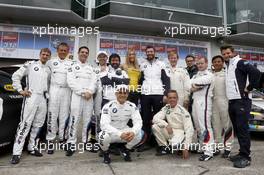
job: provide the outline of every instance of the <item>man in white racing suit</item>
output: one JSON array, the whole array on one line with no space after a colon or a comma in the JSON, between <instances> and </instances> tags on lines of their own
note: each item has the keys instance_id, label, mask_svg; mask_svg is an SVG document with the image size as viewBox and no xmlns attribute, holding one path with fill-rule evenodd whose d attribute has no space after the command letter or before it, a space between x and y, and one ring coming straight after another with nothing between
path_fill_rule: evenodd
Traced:
<instances>
[{"instance_id":1,"label":"man in white racing suit","mask_svg":"<svg viewBox=\"0 0 264 175\"><path fill-rule=\"evenodd\" d=\"M213 149L214 143L214 139L212 127L211 123L212 111L212 100L213 92L212 94L213 86L213 74L207 70L208 64L208 59L203 57L198 60L197 64L198 68L198 73L192 77L191 82L191 86L192 86L191 90L193 94L192 114L195 128L198 134L198 137L199 143L203 153L199 159L201 161L205 161L209 160L213 157L214 147Z\"/></svg>"},{"instance_id":2,"label":"man in white racing suit","mask_svg":"<svg viewBox=\"0 0 264 175\"><path fill-rule=\"evenodd\" d=\"M54 154L54 142L56 138L57 130L59 134L59 139L60 143L64 143L66 139L66 135L67 125L69 117L70 102L71 96L71 91L67 83L67 73L68 69L73 62L65 57L69 54L69 48L68 44L64 43L60 43L57 48L58 57L50 60L47 64L51 71L51 78L49 94L50 96L48 107L47 130L46 140L48 141L48 147L47 154Z\"/></svg>"},{"instance_id":3,"label":"man in white racing suit","mask_svg":"<svg viewBox=\"0 0 264 175\"><path fill-rule=\"evenodd\" d=\"M94 105L94 114L91 119L91 121L88 128L88 132L91 131L91 136L88 142L94 145L90 151L93 152L97 152L97 150L93 148L96 146L94 146L98 139L98 134L100 131L100 127L99 122L100 124L100 118L102 106L102 85L101 80L100 78L106 75L109 69L108 65L107 67L108 58L108 54L104 51L100 51L97 53L96 62L98 65L98 66L94 68L94 73L96 74L97 80L95 94L93 95Z\"/></svg>"},{"instance_id":4,"label":"man in white racing suit","mask_svg":"<svg viewBox=\"0 0 264 175\"><path fill-rule=\"evenodd\" d=\"M19 163L25 141L26 138L30 130L30 134L28 146L28 150L29 154L39 157L43 156L38 149L38 143L37 139L39 132L45 121L47 111L48 85L50 71L46 64L51 55L51 51L47 48L43 48L40 52L40 60L38 61L27 62L19 69L12 75L13 86L20 94L24 96L24 100L21 115L21 120L18 127L16 137L14 142L13 151L13 155L11 161L12 164L16 164ZM27 86L23 91L21 81L24 76L27 76Z\"/></svg>"},{"instance_id":5,"label":"man in white racing suit","mask_svg":"<svg viewBox=\"0 0 264 175\"><path fill-rule=\"evenodd\" d=\"M226 73L224 67L224 59L221 55L217 55L212 58L212 64L214 68L214 73L213 71L214 77L213 99L212 127L213 127L215 142L219 148L222 143L221 147L224 147L224 152L222 156L223 158L227 158L229 157L232 146L234 140L234 136L232 124L228 113L228 100L226 94ZM217 149L217 153L220 153L221 150Z\"/></svg>"},{"instance_id":6,"label":"man in white racing suit","mask_svg":"<svg viewBox=\"0 0 264 175\"><path fill-rule=\"evenodd\" d=\"M170 82L171 88L169 89L175 90L177 91L179 98L178 96L178 101L177 103L182 106L186 108L184 109L188 109L189 104L190 88L191 90L190 82L190 78L188 73L186 69L177 67L177 63L179 58L177 53L172 51L173 52L169 52L168 57L168 58L170 65L166 66L166 70L170 78Z\"/></svg>"},{"instance_id":7,"label":"man in white racing suit","mask_svg":"<svg viewBox=\"0 0 264 175\"><path fill-rule=\"evenodd\" d=\"M67 145L67 149L66 156L72 156L76 149L78 125L81 117L83 117L82 142L86 145L88 141L87 135L88 126L90 122L92 116L93 110L93 95L95 92L96 84L97 78L96 80L96 75L93 70L93 69L87 61L89 53L89 49L85 46L79 47L78 55L79 57L77 61L72 64L68 71L67 76L67 80L68 84L72 91L71 108L71 112L69 125Z\"/></svg>"},{"instance_id":8,"label":"man in white racing suit","mask_svg":"<svg viewBox=\"0 0 264 175\"><path fill-rule=\"evenodd\" d=\"M177 103L178 99L178 93L174 90L169 90L167 96L168 100L168 104L161 109L161 111L156 114L153 118L153 122L152 129L157 142L159 146L157 150L157 156L164 155L168 154L169 152L173 153L173 151L179 149L183 151L183 158L185 159L189 158L189 154L188 150L192 142L192 138L194 131L192 122L190 114L187 110ZM169 149L172 148L172 150Z\"/></svg>"},{"instance_id":9,"label":"man in white racing suit","mask_svg":"<svg viewBox=\"0 0 264 175\"><path fill-rule=\"evenodd\" d=\"M111 101L104 106L102 110L102 114L100 124L102 130L99 134L99 144L103 152L104 163L109 164L111 161L109 153L109 147L111 143L127 143L121 147L120 150L125 161L131 161L130 152L129 150L133 148L137 144L141 141L142 135L143 135L141 130L142 124L142 120L138 109L135 104L128 101L127 100L129 92L127 85L118 85L116 89L116 96L117 100ZM128 121L132 119L133 127L128 127Z\"/></svg>"}]
</instances>

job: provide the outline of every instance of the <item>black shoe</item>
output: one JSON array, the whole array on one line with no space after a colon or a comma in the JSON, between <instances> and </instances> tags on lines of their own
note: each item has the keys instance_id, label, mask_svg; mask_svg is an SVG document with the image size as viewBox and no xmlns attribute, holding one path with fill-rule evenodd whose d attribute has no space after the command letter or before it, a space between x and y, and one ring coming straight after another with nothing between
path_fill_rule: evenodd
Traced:
<instances>
[{"instance_id":1,"label":"black shoe","mask_svg":"<svg viewBox=\"0 0 264 175\"><path fill-rule=\"evenodd\" d=\"M110 164L111 162L111 160L110 155L108 151L104 151L106 152L103 152L103 156L104 160L103 162L106 164Z\"/></svg>"},{"instance_id":2,"label":"black shoe","mask_svg":"<svg viewBox=\"0 0 264 175\"><path fill-rule=\"evenodd\" d=\"M73 155L75 151L71 149L72 144L70 143L66 145L69 147L67 147L66 156L72 156Z\"/></svg>"},{"instance_id":3,"label":"black shoe","mask_svg":"<svg viewBox=\"0 0 264 175\"><path fill-rule=\"evenodd\" d=\"M66 156L72 156L73 155L75 151L74 151L70 149L69 148L66 152Z\"/></svg>"},{"instance_id":4,"label":"black shoe","mask_svg":"<svg viewBox=\"0 0 264 175\"><path fill-rule=\"evenodd\" d=\"M47 154L54 154L54 142L48 142L48 147Z\"/></svg>"},{"instance_id":5,"label":"black shoe","mask_svg":"<svg viewBox=\"0 0 264 175\"><path fill-rule=\"evenodd\" d=\"M89 141L88 143L85 143L85 150L90 152L92 153L96 153L99 151L97 150L95 145L97 144Z\"/></svg>"},{"instance_id":6,"label":"black shoe","mask_svg":"<svg viewBox=\"0 0 264 175\"><path fill-rule=\"evenodd\" d=\"M224 159L229 158L231 151L225 150L224 151L224 152L222 156L222 158L226 158Z\"/></svg>"},{"instance_id":7,"label":"black shoe","mask_svg":"<svg viewBox=\"0 0 264 175\"><path fill-rule=\"evenodd\" d=\"M140 145L137 149L136 148L137 152L142 152L152 149L152 147L146 144L144 144Z\"/></svg>"},{"instance_id":8,"label":"black shoe","mask_svg":"<svg viewBox=\"0 0 264 175\"><path fill-rule=\"evenodd\" d=\"M242 158L242 156L238 154L237 155L231 156L229 156L229 160L233 162L234 162Z\"/></svg>"},{"instance_id":9,"label":"black shoe","mask_svg":"<svg viewBox=\"0 0 264 175\"><path fill-rule=\"evenodd\" d=\"M122 147L118 150L120 150L120 155L122 156L125 161L130 162L132 161L130 156L130 152L125 146L123 147Z\"/></svg>"},{"instance_id":10,"label":"black shoe","mask_svg":"<svg viewBox=\"0 0 264 175\"><path fill-rule=\"evenodd\" d=\"M41 157L44 155L38 151L40 150L35 149L31 151L28 151L29 154L33 156L40 157Z\"/></svg>"},{"instance_id":11,"label":"black shoe","mask_svg":"<svg viewBox=\"0 0 264 175\"><path fill-rule=\"evenodd\" d=\"M206 155L204 154L200 156L199 161L207 161L213 158L212 156Z\"/></svg>"},{"instance_id":12,"label":"black shoe","mask_svg":"<svg viewBox=\"0 0 264 175\"><path fill-rule=\"evenodd\" d=\"M251 163L251 161L245 158L241 158L237 160L236 160L233 165L234 167L239 168L244 168L250 165Z\"/></svg>"},{"instance_id":13,"label":"black shoe","mask_svg":"<svg viewBox=\"0 0 264 175\"><path fill-rule=\"evenodd\" d=\"M216 156L218 155L222 152L217 148L213 154L215 156Z\"/></svg>"},{"instance_id":14,"label":"black shoe","mask_svg":"<svg viewBox=\"0 0 264 175\"><path fill-rule=\"evenodd\" d=\"M110 143L109 149L110 150L108 150L110 154L117 155L119 156L120 155L120 151L119 148L124 146L124 143L112 143L111 145Z\"/></svg>"},{"instance_id":15,"label":"black shoe","mask_svg":"<svg viewBox=\"0 0 264 175\"><path fill-rule=\"evenodd\" d=\"M159 146L157 150L157 153L154 155L159 156L167 155L168 154L168 150L166 148L168 147L164 146Z\"/></svg>"},{"instance_id":16,"label":"black shoe","mask_svg":"<svg viewBox=\"0 0 264 175\"><path fill-rule=\"evenodd\" d=\"M20 161L20 155L13 155L10 161L11 164L18 164Z\"/></svg>"},{"instance_id":17,"label":"black shoe","mask_svg":"<svg viewBox=\"0 0 264 175\"><path fill-rule=\"evenodd\" d=\"M47 152L47 154L51 154L49 155L54 154L54 150L52 149L53 150L48 149Z\"/></svg>"}]
</instances>

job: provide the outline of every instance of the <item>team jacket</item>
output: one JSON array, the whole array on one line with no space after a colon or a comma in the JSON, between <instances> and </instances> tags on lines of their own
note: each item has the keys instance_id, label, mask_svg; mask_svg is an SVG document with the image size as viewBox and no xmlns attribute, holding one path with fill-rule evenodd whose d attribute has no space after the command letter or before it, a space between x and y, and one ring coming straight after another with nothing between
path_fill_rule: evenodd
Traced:
<instances>
[{"instance_id":1,"label":"team jacket","mask_svg":"<svg viewBox=\"0 0 264 175\"><path fill-rule=\"evenodd\" d=\"M247 88L248 92L253 90L253 88L258 88L259 86L261 74L259 70L252 65L247 61L241 59L237 54L237 56L231 59L227 65L226 76L226 94L228 99L231 100L238 99L249 98L249 94L245 92L245 88Z\"/></svg>"},{"instance_id":2,"label":"team jacket","mask_svg":"<svg viewBox=\"0 0 264 175\"><path fill-rule=\"evenodd\" d=\"M142 94L145 95L166 95L168 90L170 89L170 79L166 72L166 67L164 63L160 61L157 58L150 62L146 60L145 60L140 67L141 71L141 75L140 84L142 84L141 91Z\"/></svg>"},{"instance_id":3,"label":"team jacket","mask_svg":"<svg viewBox=\"0 0 264 175\"><path fill-rule=\"evenodd\" d=\"M113 100L108 103L104 106L102 110L102 114L100 124L102 131L104 131L110 134L121 136L122 132L122 131L126 130L130 128L135 134L136 135L141 131L142 125L142 121L138 108L132 103L128 101L127 100L124 104L120 104L117 100ZM131 129L127 124L130 119L132 119L133 126Z\"/></svg>"},{"instance_id":4,"label":"team jacket","mask_svg":"<svg viewBox=\"0 0 264 175\"><path fill-rule=\"evenodd\" d=\"M32 61L26 63L19 69L14 73L12 77L13 84L14 90L15 88L18 92L23 90L21 84L21 78L22 80L23 76L27 76L28 80L27 81L27 89L32 93L44 95L48 90L48 82L50 74L50 72L49 68L45 65L44 65L39 61Z\"/></svg>"},{"instance_id":5,"label":"team jacket","mask_svg":"<svg viewBox=\"0 0 264 175\"><path fill-rule=\"evenodd\" d=\"M107 73L108 74L102 75L101 80L102 85L103 89L103 99L112 100L116 99L115 92L115 86L122 84L124 84L128 85L129 83L129 79L127 73L119 68L117 69L115 69L110 66L109 65L109 69Z\"/></svg>"},{"instance_id":6,"label":"team jacket","mask_svg":"<svg viewBox=\"0 0 264 175\"><path fill-rule=\"evenodd\" d=\"M170 107L170 105L166 105L153 117L153 124L157 124L160 128L167 127L168 124L174 130L175 130L179 129L184 131L185 133L185 138L184 142L186 145L191 144L192 140L192 137L194 133L194 130L190 114L189 113L186 109L179 105L173 108Z\"/></svg>"}]
</instances>

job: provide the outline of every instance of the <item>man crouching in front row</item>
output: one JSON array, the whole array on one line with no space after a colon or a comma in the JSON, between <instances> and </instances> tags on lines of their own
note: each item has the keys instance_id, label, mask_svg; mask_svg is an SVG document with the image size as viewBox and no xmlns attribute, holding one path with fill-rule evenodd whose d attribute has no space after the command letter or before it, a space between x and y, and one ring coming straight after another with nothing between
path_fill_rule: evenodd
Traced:
<instances>
[{"instance_id":1,"label":"man crouching in front row","mask_svg":"<svg viewBox=\"0 0 264 175\"><path fill-rule=\"evenodd\" d=\"M167 96L168 100L168 104L161 109L161 111L156 114L153 118L153 125L152 127L153 133L159 146L157 150L157 156L164 155L180 149L182 152L183 159L189 159L189 147L191 144L194 130L190 114L185 110L185 108L177 104L178 98L178 93L174 90L170 90Z\"/></svg>"},{"instance_id":2,"label":"man crouching in front row","mask_svg":"<svg viewBox=\"0 0 264 175\"><path fill-rule=\"evenodd\" d=\"M109 164L111 161L109 153L109 147L111 143L127 143L125 144L120 144L120 152L123 157L125 161L131 161L130 153L130 149L131 149L140 142L143 134L141 130L142 126L142 120L139 111L134 103L127 101L128 95L129 93L127 85L118 85L116 89L116 100L111 101L104 106L102 110L102 114L100 122L101 130L102 130L99 134L99 143L102 150L103 151L104 163ZM134 127L128 127L128 123L131 118Z\"/></svg>"}]
</instances>

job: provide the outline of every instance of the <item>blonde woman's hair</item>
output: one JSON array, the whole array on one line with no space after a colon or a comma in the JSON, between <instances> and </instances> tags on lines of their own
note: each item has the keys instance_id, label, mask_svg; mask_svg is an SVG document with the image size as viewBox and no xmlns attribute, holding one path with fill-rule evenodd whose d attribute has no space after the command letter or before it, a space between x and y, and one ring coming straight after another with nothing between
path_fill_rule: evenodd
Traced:
<instances>
[{"instance_id":1,"label":"blonde woman's hair","mask_svg":"<svg viewBox=\"0 0 264 175\"><path fill-rule=\"evenodd\" d=\"M177 58L179 58L178 53L175 51L172 51L168 52L168 57L176 55Z\"/></svg>"},{"instance_id":2,"label":"blonde woman's hair","mask_svg":"<svg viewBox=\"0 0 264 175\"><path fill-rule=\"evenodd\" d=\"M135 50L133 49L128 49L126 58L125 63L122 67L124 70L128 70L127 69L132 67L133 68L139 69L139 65L136 57L135 55L135 59L134 63L131 63L129 60L129 54L130 52L134 52L135 54Z\"/></svg>"}]
</instances>

